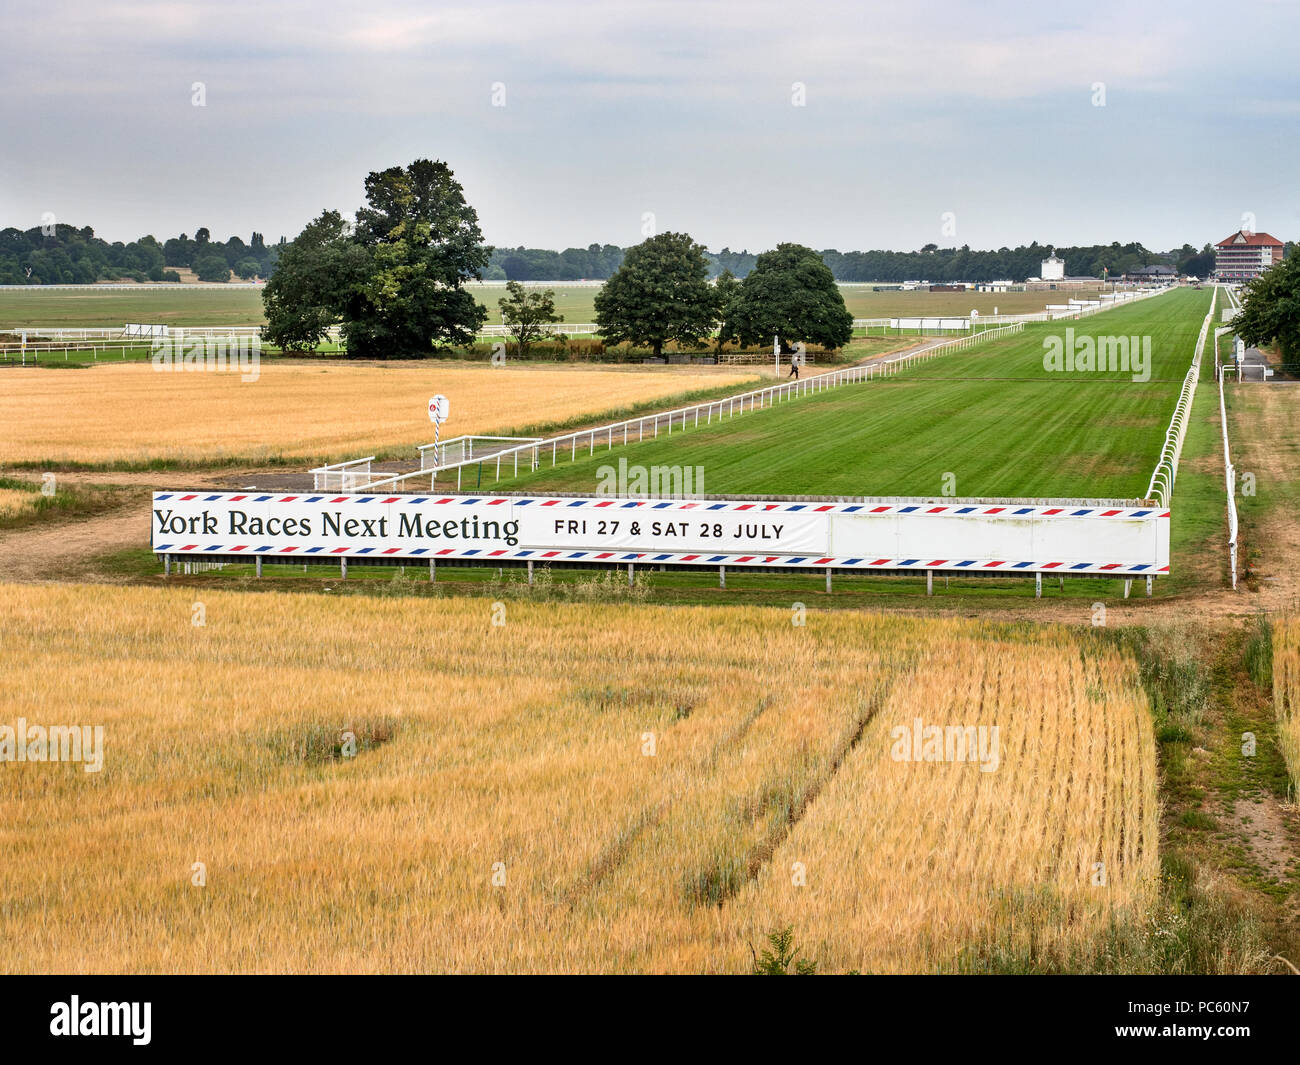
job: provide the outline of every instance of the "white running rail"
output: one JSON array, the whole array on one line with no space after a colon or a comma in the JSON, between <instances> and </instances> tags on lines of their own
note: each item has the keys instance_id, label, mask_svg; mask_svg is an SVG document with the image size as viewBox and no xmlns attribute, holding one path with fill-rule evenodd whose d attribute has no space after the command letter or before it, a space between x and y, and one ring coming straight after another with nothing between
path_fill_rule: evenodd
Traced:
<instances>
[{"instance_id":1,"label":"white running rail","mask_svg":"<svg viewBox=\"0 0 1300 1065\"><path fill-rule=\"evenodd\" d=\"M1172 493L1200 370L1202 355L1218 295L1218 286L1214 287L1210 308L1202 324L1191 365L1185 376L1176 407L1166 434L1159 458L1148 487L1145 497L1158 501L1161 507L1168 507Z\"/></svg>"},{"instance_id":2,"label":"white running rail","mask_svg":"<svg viewBox=\"0 0 1300 1065\"><path fill-rule=\"evenodd\" d=\"M350 492L355 490L358 486L371 480L373 475L371 465L375 457L372 456L315 468L309 471L313 474L315 491L333 491Z\"/></svg>"}]
</instances>

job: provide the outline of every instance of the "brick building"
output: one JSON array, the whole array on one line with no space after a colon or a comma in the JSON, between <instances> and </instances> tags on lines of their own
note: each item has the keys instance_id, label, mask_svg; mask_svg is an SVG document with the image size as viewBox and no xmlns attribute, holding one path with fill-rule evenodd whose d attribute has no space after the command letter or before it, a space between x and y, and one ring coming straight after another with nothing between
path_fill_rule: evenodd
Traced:
<instances>
[{"instance_id":1,"label":"brick building","mask_svg":"<svg viewBox=\"0 0 1300 1065\"><path fill-rule=\"evenodd\" d=\"M1227 281L1248 281L1283 258L1283 243L1267 233L1257 233L1240 230L1216 245L1214 277Z\"/></svg>"}]
</instances>

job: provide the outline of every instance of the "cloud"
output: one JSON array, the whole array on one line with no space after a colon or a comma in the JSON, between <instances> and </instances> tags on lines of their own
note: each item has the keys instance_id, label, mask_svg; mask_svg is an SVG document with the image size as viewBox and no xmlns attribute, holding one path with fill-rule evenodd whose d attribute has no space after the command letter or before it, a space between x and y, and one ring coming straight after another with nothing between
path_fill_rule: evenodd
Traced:
<instances>
[{"instance_id":1,"label":"cloud","mask_svg":"<svg viewBox=\"0 0 1300 1065\"><path fill-rule=\"evenodd\" d=\"M1291 54L1300 14L1289 5L1181 3L1174 17L1168 8L1109 1L1064 10L999 0L981 4L667 0L436 3L369 0L363 5L302 0L92 4L50 0L7 9L0 128L9 155L0 207L27 214L58 197L93 224L127 238L167 224L146 213L200 216L212 227L292 232L325 205L353 209L365 171L423 155L446 158L463 178L494 239L559 244L635 239L640 211L654 207L709 239L752 247L796 230L810 241L840 246L912 241L944 210L960 210L972 237L1004 244L1053 211L1084 221L1098 239L1127 239L1135 190L1109 204L1104 177L1136 171L1200 174L1206 142L1249 148L1267 139L1276 167L1290 167L1298 153L1290 128L1300 94ZM1173 236L1180 206L1153 193L1140 209ZM1244 68L1221 62L1229 34L1239 34L1251 58ZM207 85L207 107L189 105L194 81ZM1107 108L1091 107L1093 83L1106 83ZM491 107L494 82L506 84L508 107ZM790 106L795 81L806 87L807 107ZM1251 173L1231 197L1251 197Z\"/></svg>"}]
</instances>

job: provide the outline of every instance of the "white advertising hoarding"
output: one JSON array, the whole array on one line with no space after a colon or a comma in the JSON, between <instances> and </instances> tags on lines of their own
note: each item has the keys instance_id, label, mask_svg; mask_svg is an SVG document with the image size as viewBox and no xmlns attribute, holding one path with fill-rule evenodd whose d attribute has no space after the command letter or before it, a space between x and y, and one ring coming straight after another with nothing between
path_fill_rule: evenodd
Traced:
<instances>
[{"instance_id":1,"label":"white advertising hoarding","mask_svg":"<svg viewBox=\"0 0 1300 1065\"><path fill-rule=\"evenodd\" d=\"M154 553L181 556L344 557L816 567L870 570L1002 571L1158 575L1169 572L1169 510L1157 507L910 500L870 502L633 499L629 498L467 495L371 495L155 492L151 520L151 542Z\"/></svg>"}]
</instances>

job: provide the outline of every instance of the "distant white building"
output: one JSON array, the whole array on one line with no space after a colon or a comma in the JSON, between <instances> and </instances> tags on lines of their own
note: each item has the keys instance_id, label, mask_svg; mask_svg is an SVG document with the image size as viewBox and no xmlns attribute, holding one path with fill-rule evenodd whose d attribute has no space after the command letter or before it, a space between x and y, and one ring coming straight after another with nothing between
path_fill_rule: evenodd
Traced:
<instances>
[{"instance_id":1,"label":"distant white building","mask_svg":"<svg viewBox=\"0 0 1300 1065\"><path fill-rule=\"evenodd\" d=\"M1065 278L1065 261L1052 253L1048 258L1041 261L1040 279L1044 281L1059 281Z\"/></svg>"}]
</instances>

